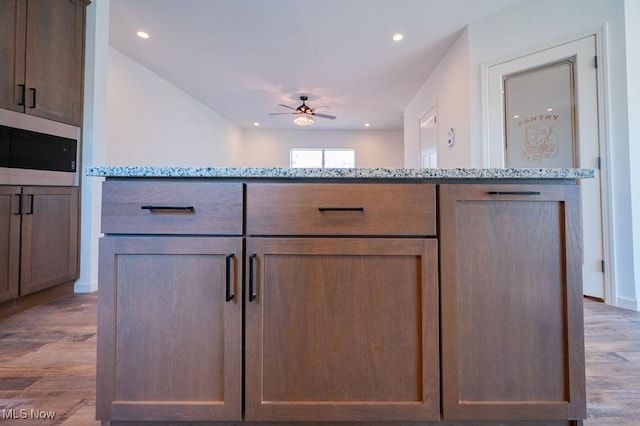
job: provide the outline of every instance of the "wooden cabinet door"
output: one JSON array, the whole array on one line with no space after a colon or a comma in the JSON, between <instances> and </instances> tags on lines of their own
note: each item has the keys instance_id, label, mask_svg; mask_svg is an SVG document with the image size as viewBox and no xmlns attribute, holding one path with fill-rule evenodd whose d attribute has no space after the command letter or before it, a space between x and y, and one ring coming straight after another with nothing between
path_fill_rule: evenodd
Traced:
<instances>
[{"instance_id":1,"label":"wooden cabinet door","mask_svg":"<svg viewBox=\"0 0 640 426\"><path fill-rule=\"evenodd\" d=\"M21 188L10 186L0 186L0 302L18 298L19 280L20 229L19 199Z\"/></svg>"},{"instance_id":2,"label":"wooden cabinet door","mask_svg":"<svg viewBox=\"0 0 640 426\"><path fill-rule=\"evenodd\" d=\"M24 102L25 88L24 83L25 61L25 42L26 0L0 0L0 107L24 113Z\"/></svg>"},{"instance_id":3,"label":"wooden cabinet door","mask_svg":"<svg viewBox=\"0 0 640 426\"><path fill-rule=\"evenodd\" d=\"M45 1L31 0L28 3L26 45L26 101L25 112L37 116L74 125L80 125L82 116L84 28L85 2L81 0L49 0Z\"/></svg>"},{"instance_id":4,"label":"wooden cabinet door","mask_svg":"<svg viewBox=\"0 0 640 426\"><path fill-rule=\"evenodd\" d=\"M97 418L104 421L176 421L237 420L241 419L242 353L242 238L182 237L137 237L109 236L100 239L99 262L97 394Z\"/></svg>"},{"instance_id":5,"label":"wooden cabinet door","mask_svg":"<svg viewBox=\"0 0 640 426\"><path fill-rule=\"evenodd\" d=\"M443 418L457 420L525 420L582 419L586 416L581 269L581 230L579 185L440 185L439 194L440 241Z\"/></svg>"},{"instance_id":6,"label":"wooden cabinet door","mask_svg":"<svg viewBox=\"0 0 640 426\"><path fill-rule=\"evenodd\" d=\"M246 243L246 333L245 420L339 421L344 420L374 421L397 420L426 420L439 418L438 319L437 284L437 243L435 239L349 238L250 238Z\"/></svg>"},{"instance_id":7,"label":"wooden cabinet door","mask_svg":"<svg viewBox=\"0 0 640 426\"><path fill-rule=\"evenodd\" d=\"M78 275L78 187L24 187L22 199L22 226L20 272L20 295L26 295L59 284L74 280Z\"/></svg>"}]
</instances>

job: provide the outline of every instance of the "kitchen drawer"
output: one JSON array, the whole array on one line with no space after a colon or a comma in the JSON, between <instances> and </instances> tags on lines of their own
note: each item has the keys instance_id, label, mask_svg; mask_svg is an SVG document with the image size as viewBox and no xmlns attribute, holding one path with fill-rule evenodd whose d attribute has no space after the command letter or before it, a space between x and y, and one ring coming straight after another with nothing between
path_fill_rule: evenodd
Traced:
<instances>
[{"instance_id":1,"label":"kitchen drawer","mask_svg":"<svg viewBox=\"0 0 640 426\"><path fill-rule=\"evenodd\" d=\"M435 186L431 184L380 184L300 183L248 183L247 188L247 235L349 235L430 236L436 234Z\"/></svg>"},{"instance_id":2,"label":"kitchen drawer","mask_svg":"<svg viewBox=\"0 0 640 426\"><path fill-rule=\"evenodd\" d=\"M112 234L184 234L207 235L242 235L243 199L243 190L242 183L198 182L142 181L107 181L103 182L102 232Z\"/></svg>"}]
</instances>

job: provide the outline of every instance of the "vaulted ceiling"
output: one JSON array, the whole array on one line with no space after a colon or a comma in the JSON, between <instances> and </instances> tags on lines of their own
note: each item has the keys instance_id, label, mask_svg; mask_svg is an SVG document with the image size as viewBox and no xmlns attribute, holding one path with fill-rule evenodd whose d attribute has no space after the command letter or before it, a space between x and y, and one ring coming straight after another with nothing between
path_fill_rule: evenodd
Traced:
<instances>
[{"instance_id":1,"label":"vaulted ceiling","mask_svg":"<svg viewBox=\"0 0 640 426\"><path fill-rule=\"evenodd\" d=\"M336 120L316 118L313 129L363 130L365 123L370 123L369 129L402 129L402 111L468 24L523 0L111 0L110 43L114 47L243 128L252 128L256 122L266 129L294 129L293 115L268 115L290 111L277 104L299 106L299 95L308 95L310 107L324 106L316 112L337 116ZM135 34L141 29L151 36L144 40ZM404 39L398 42L391 40L395 33L403 33Z\"/></svg>"}]
</instances>

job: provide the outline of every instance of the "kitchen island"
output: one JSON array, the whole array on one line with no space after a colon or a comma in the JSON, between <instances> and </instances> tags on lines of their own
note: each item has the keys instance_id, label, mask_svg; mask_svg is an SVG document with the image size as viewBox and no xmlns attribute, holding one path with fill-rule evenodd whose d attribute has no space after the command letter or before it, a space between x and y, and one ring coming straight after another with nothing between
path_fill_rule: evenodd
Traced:
<instances>
[{"instance_id":1,"label":"kitchen island","mask_svg":"<svg viewBox=\"0 0 640 426\"><path fill-rule=\"evenodd\" d=\"M323 422L371 424L403 424L560 425L579 424L586 417L581 270L582 253L579 179L594 177L591 169L304 169L97 167L86 170L89 176L104 176L99 268L97 416L105 425L212 424Z\"/></svg>"}]
</instances>

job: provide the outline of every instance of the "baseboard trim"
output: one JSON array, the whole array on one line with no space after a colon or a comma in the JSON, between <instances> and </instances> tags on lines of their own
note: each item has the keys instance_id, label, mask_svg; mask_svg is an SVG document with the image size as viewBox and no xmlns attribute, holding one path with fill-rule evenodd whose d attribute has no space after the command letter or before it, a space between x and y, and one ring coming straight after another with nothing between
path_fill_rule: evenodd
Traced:
<instances>
[{"instance_id":1,"label":"baseboard trim","mask_svg":"<svg viewBox=\"0 0 640 426\"><path fill-rule=\"evenodd\" d=\"M636 299L626 297L618 296L616 302L616 306L626 309L632 310L638 312L640 312L640 301Z\"/></svg>"},{"instance_id":2,"label":"baseboard trim","mask_svg":"<svg viewBox=\"0 0 640 426\"><path fill-rule=\"evenodd\" d=\"M97 291L98 287L98 285L97 281L85 281L83 282L77 281L74 286L74 292L77 293L91 293Z\"/></svg>"},{"instance_id":3,"label":"baseboard trim","mask_svg":"<svg viewBox=\"0 0 640 426\"><path fill-rule=\"evenodd\" d=\"M1 319L30 308L53 300L60 297L74 293L73 292L73 281L68 282L52 287L0 304L0 319Z\"/></svg>"}]
</instances>

